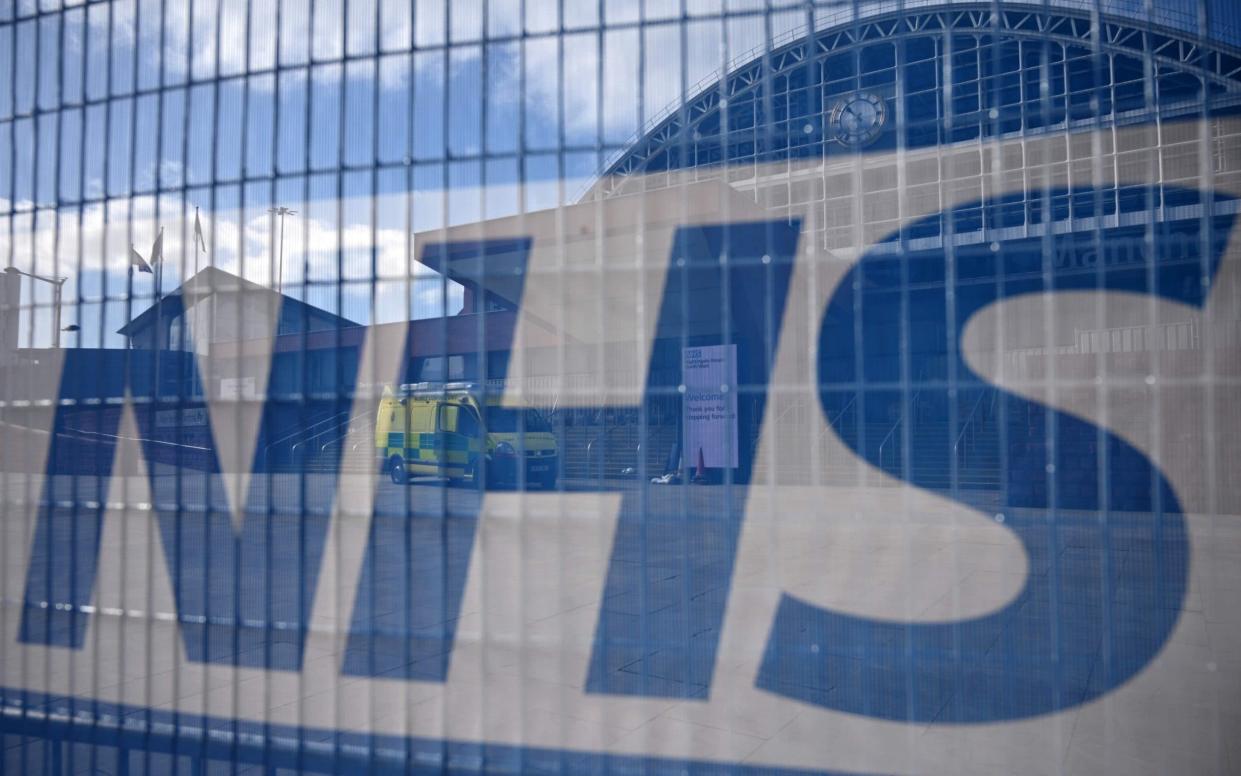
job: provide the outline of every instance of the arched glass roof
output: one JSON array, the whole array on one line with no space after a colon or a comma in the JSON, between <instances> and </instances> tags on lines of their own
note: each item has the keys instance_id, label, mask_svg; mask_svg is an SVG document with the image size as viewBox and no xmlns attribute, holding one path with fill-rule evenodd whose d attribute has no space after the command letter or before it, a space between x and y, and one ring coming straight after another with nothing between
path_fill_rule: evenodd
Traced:
<instances>
[{"instance_id":1,"label":"arched glass roof","mask_svg":"<svg viewBox=\"0 0 1241 776\"><path fill-rule=\"evenodd\" d=\"M914 8L908 3L897 13L892 3L869 4L843 22L826 16L816 21L816 32L794 31L783 35L764 50L747 55L723 77L713 76L689 90L691 97L670 107L605 167L605 191L627 175L726 164L732 165L853 153L857 148L838 142L830 125L832 108L853 94L881 97L887 107L887 127L872 143L874 149L926 146L1014 134L1030 135L1105 122L1124 124L1151 120L1154 110L1164 117L1234 110L1241 102L1241 50L1222 44L1205 44L1202 39L1166 26L1109 16L1091 17L1084 3L1056 3L1057 7L939 3Z\"/></svg>"}]
</instances>

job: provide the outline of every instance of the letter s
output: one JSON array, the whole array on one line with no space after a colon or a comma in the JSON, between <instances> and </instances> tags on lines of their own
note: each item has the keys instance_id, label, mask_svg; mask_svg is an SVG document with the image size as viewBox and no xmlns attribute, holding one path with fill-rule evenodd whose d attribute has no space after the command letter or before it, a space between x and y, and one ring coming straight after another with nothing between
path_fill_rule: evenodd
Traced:
<instances>
[{"instance_id":1,"label":"letter s","mask_svg":"<svg viewBox=\"0 0 1241 776\"><path fill-rule=\"evenodd\" d=\"M1030 559L1030 572L1020 593L1003 608L983 616L949 622L915 623L876 620L824 609L785 594L780 602L756 683L764 689L823 707L884 719L945 723L980 723L1024 718L1066 709L1104 695L1139 673L1164 645L1177 623L1187 585L1189 552L1182 510L1165 476L1136 449L1101 427L984 384L963 359L958 339L970 317L988 305L1025 294L1065 291L1117 291L1147 294L1201 308L1213 280L1235 216L1235 199L1182 189L1141 186L1105 191L1074 189L974 203L912 224L868 253L843 280L828 305L819 333L820 400L829 418L852 397L858 404L856 427L837 430L843 441L865 460L920 488L937 489L962 503L1002 516ZM999 499L944 482L967 412L982 392L996 392L994 469ZM1059 235L1049 227L1088 207L1096 215L1108 196L1143 204L1136 216L1178 210L1182 220L1145 219L1154 223ZM1029 225L1029 236L1004 242L999 251L989 242L928 250L913 247L939 236L1010 226L1009 220ZM1125 239L1147 242L1149 259L1111 267L1097 248ZM894 418L908 426L895 436L897 456L881 449ZM1102 259L1091 267L1059 259L1088 251Z\"/></svg>"}]
</instances>

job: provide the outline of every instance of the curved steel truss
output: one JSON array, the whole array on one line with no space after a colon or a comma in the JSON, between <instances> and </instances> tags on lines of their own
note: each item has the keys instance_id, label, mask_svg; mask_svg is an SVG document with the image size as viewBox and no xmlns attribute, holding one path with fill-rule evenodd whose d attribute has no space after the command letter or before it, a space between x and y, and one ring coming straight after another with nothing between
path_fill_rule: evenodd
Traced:
<instances>
[{"instance_id":1,"label":"curved steel truss","mask_svg":"<svg viewBox=\"0 0 1241 776\"><path fill-rule=\"evenodd\" d=\"M908 10L829 27L810 35L804 28L780 36L786 43L752 57L723 76L717 74L701 80L688 99L674 104L648 122L648 129L633 137L604 167L604 177L629 175L644 170L648 160L730 102L758 89L762 83L840 51L874 42L956 32L985 33L1009 39L1026 39L1084 47L1097 53L1149 57L1159 66L1193 74L1227 93L1241 95L1241 52L1171 29L1113 17L1101 17L1096 21L1087 14L1059 8L1007 6L997 11L992 5L954 5L914 12Z\"/></svg>"}]
</instances>

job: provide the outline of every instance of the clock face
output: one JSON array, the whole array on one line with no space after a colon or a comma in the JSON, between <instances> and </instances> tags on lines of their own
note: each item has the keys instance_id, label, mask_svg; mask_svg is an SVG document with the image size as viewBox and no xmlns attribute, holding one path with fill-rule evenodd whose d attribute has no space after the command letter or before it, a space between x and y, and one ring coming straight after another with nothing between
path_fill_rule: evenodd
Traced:
<instances>
[{"instance_id":1,"label":"clock face","mask_svg":"<svg viewBox=\"0 0 1241 776\"><path fill-rule=\"evenodd\" d=\"M846 146L859 147L874 141L880 134L887 118L887 105L881 96L867 93L861 93L843 99L831 109L830 123L836 139Z\"/></svg>"}]
</instances>

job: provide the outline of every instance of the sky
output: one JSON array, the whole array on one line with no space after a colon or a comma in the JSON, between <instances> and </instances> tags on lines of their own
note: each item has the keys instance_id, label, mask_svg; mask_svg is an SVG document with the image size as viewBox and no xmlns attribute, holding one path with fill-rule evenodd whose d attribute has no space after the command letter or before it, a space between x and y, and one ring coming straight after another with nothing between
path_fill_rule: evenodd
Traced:
<instances>
[{"instance_id":1,"label":"sky","mask_svg":"<svg viewBox=\"0 0 1241 776\"><path fill-rule=\"evenodd\" d=\"M364 324L442 314L440 283L412 261L410 233L573 202L607 158L706 80L788 32L897 8L897 3L811 3L788 0L601 0L597 3L514 0L423 2L396 0L123 0L85 4L53 0L0 0L0 261L41 274L67 276L65 321L79 323L82 346L122 345L116 329L150 302L153 278L137 276L132 308L116 301L128 291L128 246L146 255L159 228L164 227L165 291L193 272L192 215L199 208L210 251L197 259L263 283L273 283L274 225L267 208L281 204L299 211L286 222L283 286L287 292ZM1241 14L1233 0L1207 0L1209 7L1168 0L1105 0L1104 9L1195 30L1202 24L1235 42ZM28 282L23 299L37 306L22 330L22 345L50 343L50 285Z\"/></svg>"}]
</instances>

